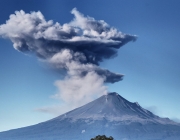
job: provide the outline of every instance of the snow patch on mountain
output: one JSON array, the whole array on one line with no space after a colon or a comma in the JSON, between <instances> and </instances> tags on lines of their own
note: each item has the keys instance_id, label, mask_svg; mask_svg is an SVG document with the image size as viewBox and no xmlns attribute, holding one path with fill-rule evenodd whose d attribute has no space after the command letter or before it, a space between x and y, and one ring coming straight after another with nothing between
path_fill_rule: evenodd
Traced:
<instances>
[{"instance_id":1,"label":"snow patch on mountain","mask_svg":"<svg viewBox=\"0 0 180 140\"><path fill-rule=\"evenodd\" d=\"M54 119L60 120L67 119L67 118L71 119L72 122L79 120L79 119L84 120L88 123L93 121L100 120L107 120L111 122L116 122L131 123L138 122L142 124L151 123L168 124L177 125L179 124L167 118L161 118L155 115L149 111L143 108L136 102L134 103L130 102L122 97L118 94L119 93L114 92L106 95L104 95L97 99L83 106L71 111L56 118Z\"/></svg>"},{"instance_id":2,"label":"snow patch on mountain","mask_svg":"<svg viewBox=\"0 0 180 140\"><path fill-rule=\"evenodd\" d=\"M103 135L112 136L118 140L176 140L180 140L180 125L174 122L167 118L161 118L155 115L149 111L142 108L137 102L133 103L125 99L116 93L109 93L83 106L61 115L51 120L34 125L26 127L8 131L0 132L0 140L62 140L82 140L88 140L98 135Z\"/></svg>"}]
</instances>

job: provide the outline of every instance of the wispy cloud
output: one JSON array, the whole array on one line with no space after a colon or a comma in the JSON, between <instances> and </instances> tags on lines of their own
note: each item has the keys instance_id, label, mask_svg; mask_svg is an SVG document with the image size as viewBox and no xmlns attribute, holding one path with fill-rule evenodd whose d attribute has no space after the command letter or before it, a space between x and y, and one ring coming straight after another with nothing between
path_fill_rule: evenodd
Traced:
<instances>
[{"instance_id":1,"label":"wispy cloud","mask_svg":"<svg viewBox=\"0 0 180 140\"><path fill-rule=\"evenodd\" d=\"M75 108L72 108L74 107L66 104L65 104L58 104L54 105L41 107L34 109L34 111L45 113L51 114L55 116L61 115L62 114Z\"/></svg>"},{"instance_id":2,"label":"wispy cloud","mask_svg":"<svg viewBox=\"0 0 180 140\"><path fill-rule=\"evenodd\" d=\"M180 123L180 118L172 117L173 118L169 118L178 123Z\"/></svg>"},{"instance_id":3,"label":"wispy cloud","mask_svg":"<svg viewBox=\"0 0 180 140\"><path fill-rule=\"evenodd\" d=\"M150 106L145 108L150 111L154 114L164 118L165 116L165 118L170 115L165 115L166 113L161 110L156 106ZM176 122L180 123L180 118L174 117L172 117L168 118Z\"/></svg>"},{"instance_id":4,"label":"wispy cloud","mask_svg":"<svg viewBox=\"0 0 180 140\"><path fill-rule=\"evenodd\" d=\"M154 114L159 115L157 114L161 114L161 112L158 108L157 106L150 106L145 108L150 111Z\"/></svg>"}]
</instances>

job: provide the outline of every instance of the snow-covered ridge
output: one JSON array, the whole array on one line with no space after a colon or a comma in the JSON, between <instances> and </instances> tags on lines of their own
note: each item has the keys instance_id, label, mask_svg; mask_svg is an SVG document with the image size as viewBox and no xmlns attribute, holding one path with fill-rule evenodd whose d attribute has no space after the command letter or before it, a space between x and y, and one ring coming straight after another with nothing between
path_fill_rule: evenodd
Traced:
<instances>
[{"instance_id":1,"label":"snow-covered ridge","mask_svg":"<svg viewBox=\"0 0 180 140\"><path fill-rule=\"evenodd\" d=\"M83 106L66 113L48 121L44 122L34 125L4 132L0 132L0 140L72 140L88 140L93 137L100 134L109 136L113 136L117 140L164 140L180 140L180 125L168 119L161 118L155 115L149 111L142 108L137 102L133 103L125 99L116 93L109 93Z\"/></svg>"},{"instance_id":2,"label":"snow-covered ridge","mask_svg":"<svg viewBox=\"0 0 180 140\"><path fill-rule=\"evenodd\" d=\"M81 119L84 120L103 120L105 119L111 122L115 121L118 122L122 122L126 123L127 122L129 123L134 122L138 122L142 124L149 123L171 124L178 124L166 118L161 118L155 115L149 111L143 108L136 102L134 103L130 102L115 92L113 92L106 95L104 95L97 99L83 106L71 111L59 116L60 117L54 118L60 120L66 119L68 118L73 120L74 121Z\"/></svg>"}]
</instances>

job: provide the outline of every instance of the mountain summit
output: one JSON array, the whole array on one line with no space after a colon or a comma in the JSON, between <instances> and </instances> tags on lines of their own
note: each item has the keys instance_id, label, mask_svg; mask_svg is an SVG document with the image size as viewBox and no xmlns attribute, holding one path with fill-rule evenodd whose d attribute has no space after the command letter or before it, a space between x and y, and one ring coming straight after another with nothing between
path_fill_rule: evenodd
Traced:
<instances>
[{"instance_id":1,"label":"mountain summit","mask_svg":"<svg viewBox=\"0 0 180 140\"><path fill-rule=\"evenodd\" d=\"M97 120L101 120L105 119L111 121L126 122L131 123L129 122L150 123L172 124L178 124L172 121L167 118L161 118L155 115L149 111L145 109L142 108L137 102L133 103L130 102L121 96L117 93L115 92L111 92L113 93L109 93L106 95L104 95L97 99L83 106L64 114L54 119L60 119L71 118L72 120L85 119Z\"/></svg>"},{"instance_id":2,"label":"mountain summit","mask_svg":"<svg viewBox=\"0 0 180 140\"><path fill-rule=\"evenodd\" d=\"M180 140L180 125L174 122L167 118L161 118L155 115L149 111L141 107L137 102L133 103L120 96L118 93L113 92L103 96L85 105L66 113L48 121L31 126L8 131L2 132L0 134L0 139L5 140L62 140L90 140L93 136L106 134L104 135L113 136L117 140L176 140Z\"/></svg>"}]
</instances>

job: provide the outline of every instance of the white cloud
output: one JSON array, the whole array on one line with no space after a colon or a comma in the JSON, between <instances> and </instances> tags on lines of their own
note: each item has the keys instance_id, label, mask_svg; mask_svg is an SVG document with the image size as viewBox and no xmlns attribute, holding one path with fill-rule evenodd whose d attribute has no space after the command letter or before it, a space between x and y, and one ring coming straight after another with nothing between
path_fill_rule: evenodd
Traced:
<instances>
[{"instance_id":1,"label":"white cloud","mask_svg":"<svg viewBox=\"0 0 180 140\"><path fill-rule=\"evenodd\" d=\"M123 75L111 72L105 69L99 67L99 63L106 59L113 57L117 54L117 49L119 48L127 42L136 40L136 36L124 34L113 27L110 27L105 21L101 20L96 20L93 18L88 16L86 17L74 8L71 13L75 16L73 20L68 23L61 24L59 23L55 23L51 20L47 21L43 15L40 11L36 12L26 13L22 10L20 11L16 11L15 14L11 14L9 20L7 20L5 24L0 25L0 36L11 40L15 49L22 52L27 53L32 53L36 54L38 58L42 61L47 63L60 72L63 70L65 70L67 74L63 80L58 80L54 83L58 89L58 93L53 97L59 99L67 104L67 108L71 109L77 107L86 103L102 95L107 93L107 87L104 86L104 83L113 83L122 80ZM50 112L47 110L52 110L52 112L57 112L57 108L62 108L60 107L54 106L56 107L46 107L37 110L45 112Z\"/></svg>"},{"instance_id":2,"label":"white cloud","mask_svg":"<svg viewBox=\"0 0 180 140\"><path fill-rule=\"evenodd\" d=\"M88 72L84 77L74 76L68 76L63 80L59 80L55 82L55 84L59 90L59 92L52 97L63 100L65 103L69 104L75 108L93 100L96 98L101 96L102 95L107 93L107 87L104 86L104 78L101 77L94 72Z\"/></svg>"}]
</instances>

